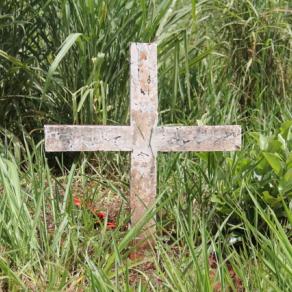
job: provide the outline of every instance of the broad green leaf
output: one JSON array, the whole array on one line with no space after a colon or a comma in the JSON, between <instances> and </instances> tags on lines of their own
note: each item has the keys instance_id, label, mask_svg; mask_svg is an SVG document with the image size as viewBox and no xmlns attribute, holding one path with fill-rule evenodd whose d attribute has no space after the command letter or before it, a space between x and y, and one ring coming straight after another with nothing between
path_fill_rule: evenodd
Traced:
<instances>
[{"instance_id":1,"label":"broad green leaf","mask_svg":"<svg viewBox=\"0 0 292 292\"><path fill-rule=\"evenodd\" d=\"M273 207L277 207L281 201L281 197L275 197L271 195L268 191L264 191L263 193L263 197L264 201Z\"/></svg>"},{"instance_id":2,"label":"broad green leaf","mask_svg":"<svg viewBox=\"0 0 292 292\"><path fill-rule=\"evenodd\" d=\"M291 181L292 183L292 168L290 169L288 169L284 176L284 180L288 182L289 181Z\"/></svg>"},{"instance_id":3,"label":"broad green leaf","mask_svg":"<svg viewBox=\"0 0 292 292\"><path fill-rule=\"evenodd\" d=\"M288 155L286 162L286 164L287 168L292 168L292 153L291 151Z\"/></svg>"},{"instance_id":4,"label":"broad green leaf","mask_svg":"<svg viewBox=\"0 0 292 292\"><path fill-rule=\"evenodd\" d=\"M289 177L291 177L291 174L286 175L288 176L285 175L284 179L281 179L278 186L278 189L280 193L283 193L288 194L286 193L292 190L292 182L291 178L289 181Z\"/></svg>"},{"instance_id":5,"label":"broad green leaf","mask_svg":"<svg viewBox=\"0 0 292 292\"><path fill-rule=\"evenodd\" d=\"M292 125L292 120L289 120L285 122L281 125L280 131L281 135L286 139L287 139L288 133Z\"/></svg>"},{"instance_id":6,"label":"broad green leaf","mask_svg":"<svg viewBox=\"0 0 292 292\"><path fill-rule=\"evenodd\" d=\"M282 168L281 163L281 159L278 154L265 152L264 151L263 156L264 156L266 160L272 168L274 172L278 175L280 174Z\"/></svg>"},{"instance_id":7,"label":"broad green leaf","mask_svg":"<svg viewBox=\"0 0 292 292\"><path fill-rule=\"evenodd\" d=\"M261 175L264 175L269 169L269 164L266 159L261 159L263 160L259 160L261 161L257 163L256 168L256 172Z\"/></svg>"},{"instance_id":8,"label":"broad green leaf","mask_svg":"<svg viewBox=\"0 0 292 292\"><path fill-rule=\"evenodd\" d=\"M269 143L268 147L268 151L272 153L276 152L280 153L278 152L282 152L282 143L280 141L276 140L272 139L274 140L270 140Z\"/></svg>"},{"instance_id":9,"label":"broad green leaf","mask_svg":"<svg viewBox=\"0 0 292 292\"><path fill-rule=\"evenodd\" d=\"M291 126L288 130L287 139L286 137L287 141L288 141L292 140L292 128Z\"/></svg>"}]
</instances>

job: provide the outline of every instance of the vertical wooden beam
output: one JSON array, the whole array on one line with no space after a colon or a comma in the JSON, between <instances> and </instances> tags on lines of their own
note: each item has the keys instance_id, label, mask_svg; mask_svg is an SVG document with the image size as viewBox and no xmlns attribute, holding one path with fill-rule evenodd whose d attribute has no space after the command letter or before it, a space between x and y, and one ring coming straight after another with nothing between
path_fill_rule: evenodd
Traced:
<instances>
[{"instance_id":1,"label":"vertical wooden beam","mask_svg":"<svg viewBox=\"0 0 292 292\"><path fill-rule=\"evenodd\" d=\"M156 44L136 43L132 43L131 46L130 93L131 100L130 105L131 126L133 127L133 150L131 157L130 201L132 216L132 224L135 224L145 213L148 207L152 207L155 200L157 182L156 165L156 157L157 153L151 148L151 139L153 128L157 126L158 118L157 75L157 48ZM152 219L145 227L144 232L142 232L139 239L144 239L151 234L155 232L155 223Z\"/></svg>"}]
</instances>

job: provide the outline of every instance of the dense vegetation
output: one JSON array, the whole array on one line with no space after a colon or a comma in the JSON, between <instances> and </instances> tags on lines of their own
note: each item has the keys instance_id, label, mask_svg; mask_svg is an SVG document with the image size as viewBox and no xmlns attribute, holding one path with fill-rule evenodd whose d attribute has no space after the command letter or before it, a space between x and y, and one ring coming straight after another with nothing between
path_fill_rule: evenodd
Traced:
<instances>
[{"instance_id":1,"label":"dense vegetation","mask_svg":"<svg viewBox=\"0 0 292 292\"><path fill-rule=\"evenodd\" d=\"M58 0L1 0L0 5L0 290L59 290L77 291L85 289L100 291L162 290L183 291L241 290L252 291L292 291L292 136L291 39L292 9L286 0L243 1L237 0L139 0ZM213 153L159 154L159 191L156 210L150 210L136 227L126 230L130 215L128 210L129 156L117 153L101 154L44 154L43 125L47 123L90 124L127 124L129 120L129 42L157 42L159 51L159 124L209 125L216 124L240 124L243 128L243 148L238 153ZM127 257L133 248L131 241L151 216L157 216L157 245L144 259L136 261ZM109 231L106 220L100 223L85 206L94 201L97 211L107 211L106 206L114 205L117 199L120 207L108 214L116 220L117 228ZM79 208L73 199L77 197L83 202Z\"/></svg>"}]
</instances>

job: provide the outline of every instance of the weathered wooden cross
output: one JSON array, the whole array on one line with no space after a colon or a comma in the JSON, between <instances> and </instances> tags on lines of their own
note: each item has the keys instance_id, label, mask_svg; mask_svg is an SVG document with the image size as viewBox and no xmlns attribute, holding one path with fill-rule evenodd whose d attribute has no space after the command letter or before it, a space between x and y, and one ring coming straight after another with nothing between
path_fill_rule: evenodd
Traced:
<instances>
[{"instance_id":1,"label":"weathered wooden cross","mask_svg":"<svg viewBox=\"0 0 292 292\"><path fill-rule=\"evenodd\" d=\"M156 194L157 178L157 167L156 158L158 152L212 151L231 151L240 149L241 143L241 126L158 126L158 103L157 60L157 48L155 43L132 43L130 49L131 56L130 81L130 126L126 126L54 125L45 125L45 143L46 151L131 151L130 200L130 204L132 215L132 224L136 223L149 207L153 206ZM153 219L146 227L150 232L154 232L155 228ZM145 237L145 231L141 237Z\"/></svg>"}]
</instances>

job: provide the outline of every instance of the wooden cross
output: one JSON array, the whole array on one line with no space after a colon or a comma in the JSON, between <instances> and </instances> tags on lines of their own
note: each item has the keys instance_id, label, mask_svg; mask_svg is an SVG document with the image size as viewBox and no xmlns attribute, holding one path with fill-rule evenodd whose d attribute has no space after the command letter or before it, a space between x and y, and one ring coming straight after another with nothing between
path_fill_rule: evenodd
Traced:
<instances>
[{"instance_id":1,"label":"wooden cross","mask_svg":"<svg viewBox=\"0 0 292 292\"><path fill-rule=\"evenodd\" d=\"M157 45L152 43L132 43L130 49L131 56L130 81L130 126L58 125L45 125L45 145L46 151L131 151L130 200L130 204L132 215L131 220L134 225L143 215L147 209L152 206L155 200L157 185L157 165L156 158L158 152L214 151L228 151L239 150L241 145L241 126L158 126L158 99L157 64ZM153 220L147 224L146 229L151 233L155 231ZM148 232L144 232L141 238L145 237Z\"/></svg>"}]
</instances>

